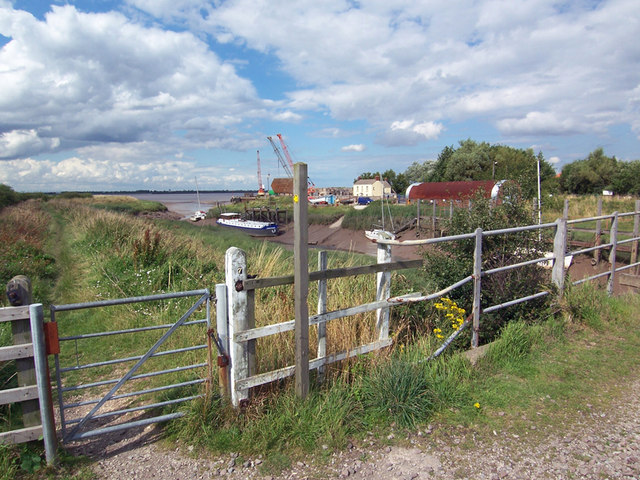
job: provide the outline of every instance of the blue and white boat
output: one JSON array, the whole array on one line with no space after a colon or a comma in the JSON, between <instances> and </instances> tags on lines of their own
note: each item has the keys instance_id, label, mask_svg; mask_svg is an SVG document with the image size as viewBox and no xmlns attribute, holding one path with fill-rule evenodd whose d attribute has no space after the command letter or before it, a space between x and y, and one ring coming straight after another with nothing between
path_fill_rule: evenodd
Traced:
<instances>
[{"instance_id":1,"label":"blue and white boat","mask_svg":"<svg viewBox=\"0 0 640 480\"><path fill-rule=\"evenodd\" d=\"M271 222L266 222L243 219L239 213L222 213L216 222L218 225L231 228L245 232L252 236L276 236L278 233L278 224Z\"/></svg>"}]
</instances>

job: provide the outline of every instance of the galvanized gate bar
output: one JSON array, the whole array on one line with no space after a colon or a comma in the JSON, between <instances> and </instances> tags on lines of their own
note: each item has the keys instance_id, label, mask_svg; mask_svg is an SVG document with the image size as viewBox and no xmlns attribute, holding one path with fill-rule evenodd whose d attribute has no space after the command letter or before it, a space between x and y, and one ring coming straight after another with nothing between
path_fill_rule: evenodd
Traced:
<instances>
[{"instance_id":1,"label":"galvanized gate bar","mask_svg":"<svg viewBox=\"0 0 640 480\"><path fill-rule=\"evenodd\" d=\"M154 393L180 387L190 386L200 384L206 382L206 379L198 379L195 380L169 385L142 390L119 395L115 395L109 400L113 400L132 397L150 393ZM94 399L68 404L63 408L69 409L98 403L99 399ZM78 418L76 422L71 420L67 423L77 423Z\"/></svg>"},{"instance_id":2,"label":"galvanized gate bar","mask_svg":"<svg viewBox=\"0 0 640 480\"><path fill-rule=\"evenodd\" d=\"M177 413L168 414L156 417L141 420L133 422L129 422L94 430L77 434L72 438L77 440L114 432L131 428L138 427L170 420L184 416L184 412L175 412Z\"/></svg>"},{"instance_id":3,"label":"galvanized gate bar","mask_svg":"<svg viewBox=\"0 0 640 480\"><path fill-rule=\"evenodd\" d=\"M65 337L59 337L59 341L75 340L109 336L119 334L124 334L169 328L174 324L166 324L164 325L152 326L121 330L116 330L112 331L78 335ZM184 322L183 327L199 324L207 323L206 319Z\"/></svg>"},{"instance_id":4,"label":"galvanized gate bar","mask_svg":"<svg viewBox=\"0 0 640 480\"><path fill-rule=\"evenodd\" d=\"M50 307L52 311L66 311L108 306L121 305L125 304L179 298L202 295L209 295L208 289L201 289L199 290L187 291L152 295L123 298L99 301L60 305L51 305Z\"/></svg>"},{"instance_id":5,"label":"galvanized gate bar","mask_svg":"<svg viewBox=\"0 0 640 480\"><path fill-rule=\"evenodd\" d=\"M207 367L207 363L198 363L200 364L195 364L163 370L132 376L129 380L134 380L144 378L157 376L169 373L175 373L192 369ZM112 379L103 381L61 388L61 392L66 392L85 389L100 386L117 383L120 379Z\"/></svg>"},{"instance_id":6,"label":"galvanized gate bar","mask_svg":"<svg viewBox=\"0 0 640 480\"><path fill-rule=\"evenodd\" d=\"M130 379L133 375L140 367L171 335L179 327L209 298L209 293L206 289L204 293L188 311L169 329L129 371L103 398L73 429L66 438L71 439L83 438L76 435L78 431L87 421L91 419L98 409L102 407L126 381Z\"/></svg>"},{"instance_id":7,"label":"galvanized gate bar","mask_svg":"<svg viewBox=\"0 0 640 480\"><path fill-rule=\"evenodd\" d=\"M128 362L141 359L143 355L138 356L128 357L89 364L80 365L72 367L68 367L60 369L61 373L91 368ZM154 354L149 358L155 358L177 353L182 353L190 351L200 350L208 347L205 344L196 346L187 347L159 352Z\"/></svg>"}]
</instances>

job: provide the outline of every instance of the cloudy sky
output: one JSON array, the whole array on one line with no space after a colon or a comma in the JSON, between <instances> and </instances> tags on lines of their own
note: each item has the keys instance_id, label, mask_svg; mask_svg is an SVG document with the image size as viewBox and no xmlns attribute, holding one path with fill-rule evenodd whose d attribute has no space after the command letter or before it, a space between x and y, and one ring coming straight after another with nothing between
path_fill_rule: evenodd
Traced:
<instances>
[{"instance_id":1,"label":"cloudy sky","mask_svg":"<svg viewBox=\"0 0 640 480\"><path fill-rule=\"evenodd\" d=\"M286 175L266 138L281 132L295 161L307 162L310 178L319 186L349 185L360 172L391 169L401 173L413 162L434 159L443 148L468 138L540 151L558 169L599 147L622 160L640 160L640 7L637 0L451 0L226 0L20 1L0 0L0 181L20 191L167 189L194 189L196 176L201 189L257 189L256 150L260 151L263 180Z\"/></svg>"}]
</instances>

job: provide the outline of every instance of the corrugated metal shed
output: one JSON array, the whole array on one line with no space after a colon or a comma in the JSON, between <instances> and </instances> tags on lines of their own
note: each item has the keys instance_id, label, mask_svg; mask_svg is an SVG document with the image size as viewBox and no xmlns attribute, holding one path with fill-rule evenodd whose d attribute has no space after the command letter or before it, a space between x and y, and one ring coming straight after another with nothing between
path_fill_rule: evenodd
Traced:
<instances>
[{"instance_id":1,"label":"corrugated metal shed","mask_svg":"<svg viewBox=\"0 0 640 480\"><path fill-rule=\"evenodd\" d=\"M468 199L474 196L477 191L480 191L485 198L495 198L498 194L499 189L504 181L489 181L467 181L445 182L429 182L412 184L408 187L406 195L409 200L457 200Z\"/></svg>"}]
</instances>

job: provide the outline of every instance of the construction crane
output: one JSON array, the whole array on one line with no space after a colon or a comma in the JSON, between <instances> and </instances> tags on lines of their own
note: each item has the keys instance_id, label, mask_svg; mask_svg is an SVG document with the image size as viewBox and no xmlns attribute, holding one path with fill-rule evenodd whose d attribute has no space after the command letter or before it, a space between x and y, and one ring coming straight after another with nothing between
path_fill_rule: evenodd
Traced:
<instances>
[{"instance_id":1,"label":"construction crane","mask_svg":"<svg viewBox=\"0 0 640 480\"><path fill-rule=\"evenodd\" d=\"M287 175L292 179L293 175L292 171L293 165L291 165L291 169L283 157L275 142L273 140L271 136L267 137L267 138L271 145L279 161Z\"/></svg>"},{"instance_id":2,"label":"construction crane","mask_svg":"<svg viewBox=\"0 0 640 480\"><path fill-rule=\"evenodd\" d=\"M266 194L262 180L261 168L259 150L257 150L257 170L258 184L259 188L257 194L259 196L263 196Z\"/></svg>"},{"instance_id":3,"label":"construction crane","mask_svg":"<svg viewBox=\"0 0 640 480\"><path fill-rule=\"evenodd\" d=\"M285 155L291 169L293 171L293 162L288 149L281 134L277 134L277 138L278 137ZM308 186L308 195L312 195L316 193L315 185L310 178L307 178Z\"/></svg>"}]
</instances>

